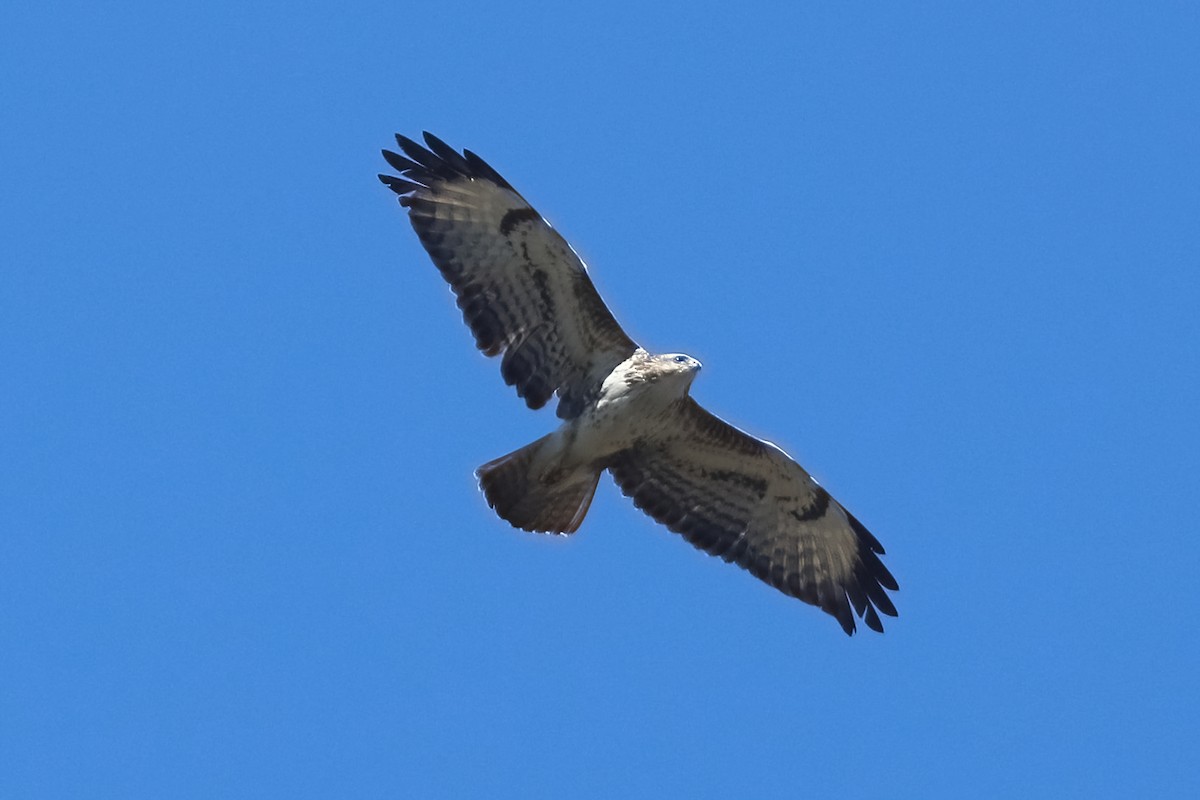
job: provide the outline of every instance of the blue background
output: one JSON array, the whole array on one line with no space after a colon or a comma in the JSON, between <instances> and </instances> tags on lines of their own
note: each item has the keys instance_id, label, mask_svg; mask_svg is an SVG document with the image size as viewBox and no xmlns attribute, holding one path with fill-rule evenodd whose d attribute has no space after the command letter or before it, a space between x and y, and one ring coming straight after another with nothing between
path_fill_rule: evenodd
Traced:
<instances>
[{"instance_id":1,"label":"blue background","mask_svg":"<svg viewBox=\"0 0 1200 800\"><path fill-rule=\"evenodd\" d=\"M1200 11L1194 3L798 4L660 3L89 4L7 3L0 21L0 797L887 796L1195 796L1198 787L1197 500L1200 343ZM901 587L887 633L845 637L832 619L695 550L642 515L606 479L582 531L570 539L517 534L493 516L475 490L472 468L550 430L552 413L530 413L476 351L447 290L376 173L392 133L428 130L485 156L574 243L621 322L647 348L691 353L707 365L693 393L714 412L789 449L879 536Z\"/></svg>"}]
</instances>

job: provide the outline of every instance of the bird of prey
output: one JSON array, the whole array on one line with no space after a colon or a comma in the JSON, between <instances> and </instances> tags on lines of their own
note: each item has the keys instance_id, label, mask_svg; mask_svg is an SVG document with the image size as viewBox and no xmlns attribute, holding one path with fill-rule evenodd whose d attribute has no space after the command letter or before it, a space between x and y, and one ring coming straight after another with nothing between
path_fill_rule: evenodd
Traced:
<instances>
[{"instance_id":1,"label":"bird of prey","mask_svg":"<svg viewBox=\"0 0 1200 800\"><path fill-rule=\"evenodd\" d=\"M819 607L836 618L847 635L856 631L855 614L872 630L883 631L879 613L897 615L886 590L898 590L898 584L879 558L885 551L876 538L801 467L778 447L741 431L705 410L688 393L702 365L685 354L654 355L637 345L621 328L589 279L585 265L564 238L493 168L468 149L460 152L426 132L423 145L397 134L400 153L383 150L385 160L399 175L380 174L379 179L396 194L424 248L450 286L479 349L487 356L502 356L499 372L531 409L540 409L556 395L560 427L543 438L480 467L476 473L489 506L512 526L529 531L573 534L583 522L601 474L607 470L638 508L703 551L739 565L783 593Z\"/></svg>"}]
</instances>

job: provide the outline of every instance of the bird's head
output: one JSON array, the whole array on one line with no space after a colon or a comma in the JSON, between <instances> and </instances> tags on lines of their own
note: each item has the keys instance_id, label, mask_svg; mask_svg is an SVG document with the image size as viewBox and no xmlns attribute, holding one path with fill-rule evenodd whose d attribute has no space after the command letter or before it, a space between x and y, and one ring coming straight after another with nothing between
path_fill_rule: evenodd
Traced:
<instances>
[{"instance_id":1,"label":"bird's head","mask_svg":"<svg viewBox=\"0 0 1200 800\"><path fill-rule=\"evenodd\" d=\"M658 369L664 377L669 376L674 380L682 380L686 385L690 385L700 370L702 366L698 360L685 354L672 353L658 356L656 358Z\"/></svg>"}]
</instances>

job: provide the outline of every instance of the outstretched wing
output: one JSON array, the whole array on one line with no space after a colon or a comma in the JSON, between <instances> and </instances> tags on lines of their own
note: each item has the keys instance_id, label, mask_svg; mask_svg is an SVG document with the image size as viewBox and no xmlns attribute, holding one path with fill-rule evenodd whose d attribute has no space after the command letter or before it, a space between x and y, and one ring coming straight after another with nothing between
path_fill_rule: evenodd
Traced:
<instances>
[{"instance_id":1,"label":"outstretched wing","mask_svg":"<svg viewBox=\"0 0 1200 800\"><path fill-rule=\"evenodd\" d=\"M884 589L897 590L898 584L879 558L885 551L876 539L798 464L778 448L742 432L703 409L689 396L680 401L670 421L632 448L618 455L609 468L620 488L643 511L702 550L739 565L786 594L821 608L836 618L848 635L856 631L854 612L873 630L883 632L878 612L896 617L896 609Z\"/></svg>"},{"instance_id":2,"label":"outstretched wing","mask_svg":"<svg viewBox=\"0 0 1200 800\"><path fill-rule=\"evenodd\" d=\"M383 150L384 159L403 176L380 175L380 180L399 195L418 237L452 289L480 350L490 357L503 353L500 373L532 409L542 408L556 391L559 395L558 416L573 419L595 395L605 377L637 348L620 327L588 278L584 264L570 246L493 168L469 150L460 154L437 138L425 132L426 148L398 134L396 138L403 155Z\"/></svg>"}]
</instances>

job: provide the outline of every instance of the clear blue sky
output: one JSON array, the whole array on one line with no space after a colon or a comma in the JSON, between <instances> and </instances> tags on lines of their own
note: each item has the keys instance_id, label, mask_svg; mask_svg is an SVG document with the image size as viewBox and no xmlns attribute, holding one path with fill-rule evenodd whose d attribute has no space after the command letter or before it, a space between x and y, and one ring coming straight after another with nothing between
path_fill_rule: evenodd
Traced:
<instances>
[{"instance_id":1,"label":"clear blue sky","mask_svg":"<svg viewBox=\"0 0 1200 800\"><path fill-rule=\"evenodd\" d=\"M736 797L1197 796L1200 409L1200 10L1192 3L803 4L597 3L397 3L7 4L0 19L0 797ZM901 588L887 633L845 637L832 619L699 552L635 510L606 478L582 531L567 540L516 533L496 519L475 491L472 468L552 429L552 412L529 413L472 344L449 293L376 173L392 133L428 130L485 156L575 244L620 320L649 349L692 353L706 364L693 392L710 409L790 450L878 535Z\"/></svg>"}]
</instances>

